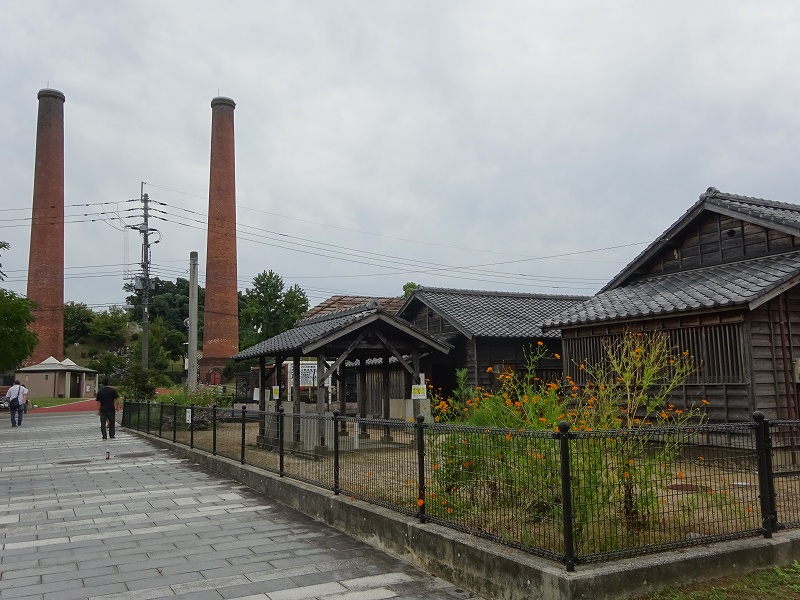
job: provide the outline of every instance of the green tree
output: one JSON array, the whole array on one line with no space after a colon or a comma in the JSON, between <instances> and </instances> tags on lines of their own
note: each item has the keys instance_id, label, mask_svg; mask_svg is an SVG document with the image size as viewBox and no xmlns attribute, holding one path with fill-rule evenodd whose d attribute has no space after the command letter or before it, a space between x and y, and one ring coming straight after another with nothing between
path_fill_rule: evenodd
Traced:
<instances>
[{"instance_id":1,"label":"green tree","mask_svg":"<svg viewBox=\"0 0 800 600\"><path fill-rule=\"evenodd\" d=\"M10 249L10 245L9 243L4 241L0 241L0 250L5 250ZM0 269L0 281L4 280L5 276L4 272ZM0 263L0 267L2 267L2 263Z\"/></svg>"},{"instance_id":2,"label":"green tree","mask_svg":"<svg viewBox=\"0 0 800 600\"><path fill-rule=\"evenodd\" d=\"M178 277L174 283L154 277L149 295L149 312L151 321L161 317L166 328L171 329L185 333L184 320L189 316L189 280ZM124 290L131 293L126 299L131 308L131 319L136 322L142 322L142 290L135 290L132 282L124 285ZM199 339L202 339L204 296L204 289L198 285L198 331Z\"/></svg>"},{"instance_id":3,"label":"green tree","mask_svg":"<svg viewBox=\"0 0 800 600\"><path fill-rule=\"evenodd\" d=\"M119 381L126 363L125 355L116 353L112 351L103 351L92 358L86 366L97 371L101 380L107 377L114 383Z\"/></svg>"},{"instance_id":4,"label":"green tree","mask_svg":"<svg viewBox=\"0 0 800 600\"><path fill-rule=\"evenodd\" d=\"M240 348L246 348L270 338L291 328L294 323L308 308L308 300L303 290L296 285L284 292L284 283L281 276L271 270L259 274L253 280L253 287L246 289L240 300L239 320L240 336Z\"/></svg>"},{"instance_id":5,"label":"green tree","mask_svg":"<svg viewBox=\"0 0 800 600\"><path fill-rule=\"evenodd\" d=\"M64 306L64 339L65 347L74 344L87 342L91 332L91 325L95 317L95 313L84 303L67 302Z\"/></svg>"},{"instance_id":6,"label":"green tree","mask_svg":"<svg viewBox=\"0 0 800 600\"><path fill-rule=\"evenodd\" d=\"M403 297L406 298L410 297L414 291L419 288L419 285L413 282L408 282L403 285Z\"/></svg>"},{"instance_id":7,"label":"green tree","mask_svg":"<svg viewBox=\"0 0 800 600\"><path fill-rule=\"evenodd\" d=\"M34 303L8 290L0 289L0 371L16 369L22 362L26 358L32 354L38 342L37 336L27 328L34 320L33 311Z\"/></svg>"},{"instance_id":8,"label":"green tree","mask_svg":"<svg viewBox=\"0 0 800 600\"><path fill-rule=\"evenodd\" d=\"M107 310L96 314L89 327L92 338L102 346L109 350L120 349L126 345L129 320L127 312L118 307L112 307Z\"/></svg>"},{"instance_id":9,"label":"green tree","mask_svg":"<svg viewBox=\"0 0 800 600\"><path fill-rule=\"evenodd\" d=\"M159 317L149 323L148 336L148 358L149 366L155 373L165 373L169 371L172 361L180 360L184 356L186 338L182 333L167 327L163 319ZM132 360L141 362L142 350L142 341L140 336L132 345Z\"/></svg>"}]
</instances>

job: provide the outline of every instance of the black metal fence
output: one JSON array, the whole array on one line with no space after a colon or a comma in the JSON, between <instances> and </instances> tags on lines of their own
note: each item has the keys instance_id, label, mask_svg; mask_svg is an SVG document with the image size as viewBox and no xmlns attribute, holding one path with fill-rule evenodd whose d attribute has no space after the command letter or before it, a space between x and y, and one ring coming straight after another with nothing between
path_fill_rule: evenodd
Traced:
<instances>
[{"instance_id":1,"label":"black metal fence","mask_svg":"<svg viewBox=\"0 0 800 600\"><path fill-rule=\"evenodd\" d=\"M301 414L225 408L125 402L122 425L341 494L514 547L566 564L567 570L589 563L750 536L770 537L780 529L800 527L800 421L769 422L756 412L753 423L603 431L573 431L563 422L556 431L515 430L428 423L419 416L415 422Z\"/></svg>"}]
</instances>

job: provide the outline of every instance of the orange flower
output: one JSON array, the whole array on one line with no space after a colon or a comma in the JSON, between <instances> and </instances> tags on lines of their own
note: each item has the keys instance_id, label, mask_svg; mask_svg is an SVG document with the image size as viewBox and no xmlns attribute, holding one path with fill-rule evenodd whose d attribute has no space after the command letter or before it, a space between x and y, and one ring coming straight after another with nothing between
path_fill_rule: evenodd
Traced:
<instances>
[{"instance_id":1,"label":"orange flower","mask_svg":"<svg viewBox=\"0 0 800 600\"><path fill-rule=\"evenodd\" d=\"M684 475L682 471L678 473L678 477L682 479L683 477L684 479Z\"/></svg>"},{"instance_id":2,"label":"orange flower","mask_svg":"<svg viewBox=\"0 0 800 600\"><path fill-rule=\"evenodd\" d=\"M491 372L493 371L493 367L492 366L489 366L486 368L486 372Z\"/></svg>"},{"instance_id":3,"label":"orange flower","mask_svg":"<svg viewBox=\"0 0 800 600\"><path fill-rule=\"evenodd\" d=\"M705 405L710 405L710 401L709 403L706 399L702 399L701 402Z\"/></svg>"},{"instance_id":4,"label":"orange flower","mask_svg":"<svg viewBox=\"0 0 800 600\"><path fill-rule=\"evenodd\" d=\"M561 357L558 353L554 353L554 355L555 359L560 360L561 358Z\"/></svg>"},{"instance_id":5,"label":"orange flower","mask_svg":"<svg viewBox=\"0 0 800 600\"><path fill-rule=\"evenodd\" d=\"M418 499L417 501L417 505L421 507L424 503L424 500L422 499Z\"/></svg>"},{"instance_id":6,"label":"orange flower","mask_svg":"<svg viewBox=\"0 0 800 600\"><path fill-rule=\"evenodd\" d=\"M541 341L538 341L537 344L538 346L542 346L545 344Z\"/></svg>"}]
</instances>

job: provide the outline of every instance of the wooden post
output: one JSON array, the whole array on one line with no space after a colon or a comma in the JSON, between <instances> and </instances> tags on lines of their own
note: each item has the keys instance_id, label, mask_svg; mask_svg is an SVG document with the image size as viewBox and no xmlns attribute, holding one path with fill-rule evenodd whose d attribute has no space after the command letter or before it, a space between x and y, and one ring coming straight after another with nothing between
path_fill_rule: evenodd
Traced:
<instances>
[{"instance_id":1,"label":"wooden post","mask_svg":"<svg viewBox=\"0 0 800 600\"><path fill-rule=\"evenodd\" d=\"M317 357L316 388L318 424L317 425L317 443L322 453L326 448L326 443L325 428L326 422L324 418L325 414L325 391L323 375L326 369L326 363L324 354L320 353Z\"/></svg>"},{"instance_id":2,"label":"wooden post","mask_svg":"<svg viewBox=\"0 0 800 600\"><path fill-rule=\"evenodd\" d=\"M367 388L366 367L366 358L364 354L359 358L358 375L358 388L357 392L358 400L358 412L361 419L366 419L366 413ZM362 423L359 434L359 439L368 439L371 437L367 431L366 424Z\"/></svg>"},{"instance_id":3,"label":"wooden post","mask_svg":"<svg viewBox=\"0 0 800 600\"><path fill-rule=\"evenodd\" d=\"M383 419L388 420L390 416L390 353L386 352L383 357L382 368L382 415ZM381 441L387 443L393 441L390 428L386 424Z\"/></svg>"},{"instance_id":4,"label":"wooden post","mask_svg":"<svg viewBox=\"0 0 800 600\"><path fill-rule=\"evenodd\" d=\"M300 392L300 376L301 366L300 355L298 354L293 357L293 378L292 393L293 407L292 411L295 416L293 419L293 430L292 441L294 449L302 446L301 435L300 429L301 425L299 417L296 416L301 413L302 407Z\"/></svg>"},{"instance_id":5,"label":"wooden post","mask_svg":"<svg viewBox=\"0 0 800 600\"><path fill-rule=\"evenodd\" d=\"M337 394L340 406L339 411L342 418L341 421L341 428L339 434L341 436L348 436L346 421L347 411L347 398L346 375L344 360L338 367L337 371L338 375L337 380Z\"/></svg>"}]
</instances>

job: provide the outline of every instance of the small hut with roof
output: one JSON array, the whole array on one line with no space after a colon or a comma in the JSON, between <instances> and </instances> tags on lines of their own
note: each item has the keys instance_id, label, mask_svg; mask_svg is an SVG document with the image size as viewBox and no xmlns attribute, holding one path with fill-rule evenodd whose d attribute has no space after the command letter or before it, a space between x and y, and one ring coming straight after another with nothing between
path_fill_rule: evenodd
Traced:
<instances>
[{"instance_id":1,"label":"small hut with roof","mask_svg":"<svg viewBox=\"0 0 800 600\"><path fill-rule=\"evenodd\" d=\"M60 362L51 356L40 363L16 370L15 376L29 391L28 398L58 397L63 398L94 398L97 390L97 371L80 366L68 358Z\"/></svg>"}]
</instances>

